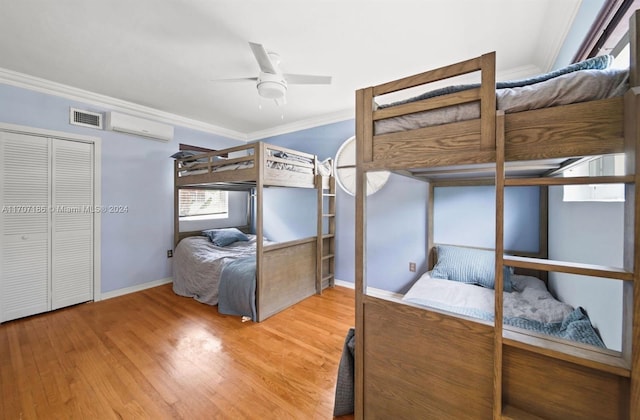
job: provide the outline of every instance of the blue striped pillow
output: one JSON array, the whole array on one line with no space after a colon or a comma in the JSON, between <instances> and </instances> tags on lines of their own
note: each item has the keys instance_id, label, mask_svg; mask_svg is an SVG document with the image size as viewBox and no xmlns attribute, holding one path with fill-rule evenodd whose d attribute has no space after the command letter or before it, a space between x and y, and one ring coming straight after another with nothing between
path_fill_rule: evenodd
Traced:
<instances>
[{"instance_id":1,"label":"blue striped pillow","mask_svg":"<svg viewBox=\"0 0 640 420\"><path fill-rule=\"evenodd\" d=\"M431 273L431 277L451 280L469 284L474 284L493 289L495 284L495 255L494 251L462 247L443 245L437 245L437 262ZM504 291L508 292L512 292L512 285L510 277L511 273L509 267L505 266L503 269L503 277Z\"/></svg>"}]
</instances>

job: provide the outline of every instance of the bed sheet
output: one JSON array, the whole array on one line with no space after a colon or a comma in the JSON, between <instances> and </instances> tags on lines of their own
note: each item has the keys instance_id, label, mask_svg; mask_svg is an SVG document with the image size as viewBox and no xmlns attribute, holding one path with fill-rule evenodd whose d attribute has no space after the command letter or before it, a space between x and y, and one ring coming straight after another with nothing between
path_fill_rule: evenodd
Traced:
<instances>
[{"instance_id":1,"label":"bed sheet","mask_svg":"<svg viewBox=\"0 0 640 420\"><path fill-rule=\"evenodd\" d=\"M212 244L207 237L201 236L187 237L180 241L174 253L174 266L173 291L180 296L192 297L200 302L212 305L218 305L219 287L220 280L223 269L228 262L245 257L255 255L256 249L256 235L249 235L249 241L245 242L239 241L225 247L219 247ZM265 244L271 243L265 240Z\"/></svg>"},{"instance_id":2,"label":"bed sheet","mask_svg":"<svg viewBox=\"0 0 640 420\"><path fill-rule=\"evenodd\" d=\"M580 307L575 308L554 298L541 280L534 277L513 274L511 278L514 292L503 292L503 323L512 326L600 347L605 347L599 336L592 326L587 316ZM494 289L449 280L434 278L428 272L421 276L403 297L403 301L489 321L494 321Z\"/></svg>"}]
</instances>

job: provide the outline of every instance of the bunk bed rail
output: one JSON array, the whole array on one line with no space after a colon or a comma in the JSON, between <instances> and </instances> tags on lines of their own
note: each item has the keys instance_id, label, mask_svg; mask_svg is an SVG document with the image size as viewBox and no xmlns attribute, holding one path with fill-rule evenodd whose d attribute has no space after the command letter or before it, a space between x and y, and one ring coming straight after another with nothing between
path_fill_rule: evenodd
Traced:
<instances>
[{"instance_id":1,"label":"bunk bed rail","mask_svg":"<svg viewBox=\"0 0 640 420\"><path fill-rule=\"evenodd\" d=\"M234 189L239 187L247 189L252 187L260 179L265 185L307 188L315 188L315 174L320 170L320 165L315 155L261 142L258 142L217 151L199 154L193 156L176 159L175 170L176 185L180 187L216 184L218 188Z\"/></svg>"}]
</instances>

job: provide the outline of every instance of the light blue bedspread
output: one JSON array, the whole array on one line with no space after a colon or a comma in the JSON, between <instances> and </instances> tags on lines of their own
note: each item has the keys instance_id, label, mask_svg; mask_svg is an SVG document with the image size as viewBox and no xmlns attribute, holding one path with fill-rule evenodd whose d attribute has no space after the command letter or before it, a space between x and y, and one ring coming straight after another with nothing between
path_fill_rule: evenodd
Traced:
<instances>
[{"instance_id":1,"label":"light blue bedspread","mask_svg":"<svg viewBox=\"0 0 640 420\"><path fill-rule=\"evenodd\" d=\"M520 318L503 318L504 324L540 333L554 336L599 347L606 348L603 342L593 327L588 317L581 307L576 307L574 311L564 318L563 322L553 323L546 323Z\"/></svg>"},{"instance_id":2,"label":"light blue bedspread","mask_svg":"<svg viewBox=\"0 0 640 420\"><path fill-rule=\"evenodd\" d=\"M218 293L218 311L223 314L251 317L252 321L256 321L256 305L255 301L256 279L256 261L255 256L251 256L233 260L227 263L222 270Z\"/></svg>"},{"instance_id":3,"label":"light blue bedspread","mask_svg":"<svg viewBox=\"0 0 640 420\"><path fill-rule=\"evenodd\" d=\"M503 317L503 324L535 332L595 346L605 348L605 345L591 323L589 318L581 307L576 307L573 311L566 316L561 322L542 322L519 317ZM444 305L438 302L433 302L421 301L420 304L472 317L494 322L494 314L486 311L474 308L461 308Z\"/></svg>"}]
</instances>

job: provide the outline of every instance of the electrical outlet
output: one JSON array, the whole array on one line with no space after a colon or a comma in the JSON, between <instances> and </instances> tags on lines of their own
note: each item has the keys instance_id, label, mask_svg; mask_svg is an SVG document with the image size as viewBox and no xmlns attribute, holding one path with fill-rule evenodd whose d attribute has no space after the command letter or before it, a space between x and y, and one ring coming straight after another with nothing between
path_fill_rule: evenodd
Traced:
<instances>
[{"instance_id":1,"label":"electrical outlet","mask_svg":"<svg viewBox=\"0 0 640 420\"><path fill-rule=\"evenodd\" d=\"M412 272L416 272L416 263L414 262L410 262L409 265L409 271Z\"/></svg>"},{"instance_id":2,"label":"electrical outlet","mask_svg":"<svg viewBox=\"0 0 640 420\"><path fill-rule=\"evenodd\" d=\"M167 258L172 258L173 254L173 251L171 250L167 250Z\"/></svg>"}]
</instances>

